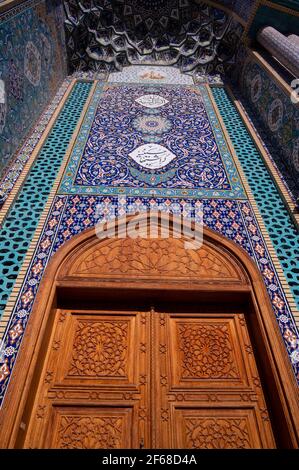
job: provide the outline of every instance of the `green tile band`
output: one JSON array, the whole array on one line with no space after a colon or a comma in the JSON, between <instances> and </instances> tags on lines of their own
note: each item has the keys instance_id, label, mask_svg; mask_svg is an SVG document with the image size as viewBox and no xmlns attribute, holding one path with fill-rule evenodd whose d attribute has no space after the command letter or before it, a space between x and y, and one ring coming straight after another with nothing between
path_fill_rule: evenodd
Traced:
<instances>
[{"instance_id":1,"label":"green tile band","mask_svg":"<svg viewBox=\"0 0 299 470\"><path fill-rule=\"evenodd\" d=\"M299 234L283 202L278 190L271 177L240 115L233 104L225 89L214 87L212 91L214 98L226 127L247 180L257 204L272 243L298 307L299 307Z\"/></svg>"}]
</instances>

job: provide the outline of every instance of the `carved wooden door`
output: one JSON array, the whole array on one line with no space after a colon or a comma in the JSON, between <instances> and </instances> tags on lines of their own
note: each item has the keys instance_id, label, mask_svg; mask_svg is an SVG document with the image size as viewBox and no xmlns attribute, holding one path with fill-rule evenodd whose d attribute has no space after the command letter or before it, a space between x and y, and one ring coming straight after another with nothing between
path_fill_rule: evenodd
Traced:
<instances>
[{"instance_id":1,"label":"carved wooden door","mask_svg":"<svg viewBox=\"0 0 299 470\"><path fill-rule=\"evenodd\" d=\"M252 347L249 336L244 314L166 314L160 313L152 316L154 337L160 339L155 348L154 358L157 389L155 408L160 411L157 421L154 443L156 447L212 449L263 448L275 448L275 443Z\"/></svg>"},{"instance_id":2,"label":"carved wooden door","mask_svg":"<svg viewBox=\"0 0 299 470\"><path fill-rule=\"evenodd\" d=\"M115 312L57 311L53 332L40 380L26 436L25 447L38 448L257 448L275 447L275 443L244 316L237 314L170 314L156 313L153 308L151 312Z\"/></svg>"},{"instance_id":3,"label":"carved wooden door","mask_svg":"<svg viewBox=\"0 0 299 470\"><path fill-rule=\"evenodd\" d=\"M43 448L138 448L143 445L150 446L150 432L147 405L149 401L149 380L147 373L149 366L149 357L147 349L148 333L145 313L127 312L102 312L62 311L58 310L49 347L36 398L24 447Z\"/></svg>"}]
</instances>

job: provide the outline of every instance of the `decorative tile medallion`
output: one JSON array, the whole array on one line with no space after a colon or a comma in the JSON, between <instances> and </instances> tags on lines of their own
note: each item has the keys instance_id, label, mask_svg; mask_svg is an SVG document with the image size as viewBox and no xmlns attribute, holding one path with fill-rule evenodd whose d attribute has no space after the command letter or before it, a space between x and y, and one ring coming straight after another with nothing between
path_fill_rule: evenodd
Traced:
<instances>
[{"instance_id":1,"label":"decorative tile medallion","mask_svg":"<svg viewBox=\"0 0 299 470\"><path fill-rule=\"evenodd\" d=\"M36 86L40 83L41 71L41 56L39 50L33 42L29 41L26 46L25 59L24 66L24 70L26 78L32 83L32 85Z\"/></svg>"},{"instance_id":2,"label":"decorative tile medallion","mask_svg":"<svg viewBox=\"0 0 299 470\"><path fill-rule=\"evenodd\" d=\"M170 163L170 162L177 157L170 151L167 148L157 144L147 144L139 147L129 154L130 157L142 167L148 169L158 169L162 168Z\"/></svg>"},{"instance_id":3,"label":"decorative tile medallion","mask_svg":"<svg viewBox=\"0 0 299 470\"><path fill-rule=\"evenodd\" d=\"M149 94L142 96L138 98L136 98L136 102L141 105L148 108L158 108L168 103L166 99L159 95Z\"/></svg>"},{"instance_id":4,"label":"decorative tile medallion","mask_svg":"<svg viewBox=\"0 0 299 470\"><path fill-rule=\"evenodd\" d=\"M146 115L141 115L137 117L133 120L132 125L134 129L138 132L139 130L143 135L144 141L153 142L158 142L162 140L162 135L167 132L171 130L173 126L170 120L165 117L158 115L148 115L144 114ZM139 149L135 149L132 153L136 152ZM171 153L167 148L166 150Z\"/></svg>"}]
</instances>

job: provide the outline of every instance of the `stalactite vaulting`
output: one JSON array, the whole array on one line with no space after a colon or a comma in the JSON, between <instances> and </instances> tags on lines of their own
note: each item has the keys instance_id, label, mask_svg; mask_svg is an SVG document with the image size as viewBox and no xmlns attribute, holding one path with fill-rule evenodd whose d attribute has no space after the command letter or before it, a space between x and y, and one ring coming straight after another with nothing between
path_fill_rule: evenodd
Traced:
<instances>
[{"instance_id":1,"label":"stalactite vaulting","mask_svg":"<svg viewBox=\"0 0 299 470\"><path fill-rule=\"evenodd\" d=\"M203 2L196 3L191 0L152 0L148 1L126 0L85 1L65 0L66 19L65 23L70 71L79 70L105 70L110 71L121 70L123 66L134 64L146 64L175 65L185 72L197 71L207 73L222 73L227 71L234 62L237 47L242 31L242 26L227 14L219 9L209 6Z\"/></svg>"}]
</instances>

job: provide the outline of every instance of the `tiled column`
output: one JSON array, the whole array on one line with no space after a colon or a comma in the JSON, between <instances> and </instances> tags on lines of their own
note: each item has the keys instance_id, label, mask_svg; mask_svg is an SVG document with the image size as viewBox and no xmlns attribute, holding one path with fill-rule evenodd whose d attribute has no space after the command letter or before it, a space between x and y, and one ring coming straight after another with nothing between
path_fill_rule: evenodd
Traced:
<instances>
[{"instance_id":1,"label":"tiled column","mask_svg":"<svg viewBox=\"0 0 299 470\"><path fill-rule=\"evenodd\" d=\"M299 78L299 45L285 36L275 29L268 26L261 29L258 34L257 38L260 44L272 55L291 71L295 76Z\"/></svg>"},{"instance_id":2,"label":"tiled column","mask_svg":"<svg viewBox=\"0 0 299 470\"><path fill-rule=\"evenodd\" d=\"M288 38L291 42L295 43L299 48L299 36L294 34L292 34L288 36Z\"/></svg>"}]
</instances>

